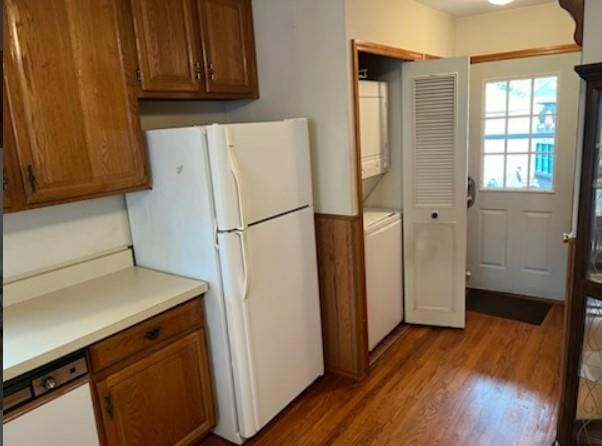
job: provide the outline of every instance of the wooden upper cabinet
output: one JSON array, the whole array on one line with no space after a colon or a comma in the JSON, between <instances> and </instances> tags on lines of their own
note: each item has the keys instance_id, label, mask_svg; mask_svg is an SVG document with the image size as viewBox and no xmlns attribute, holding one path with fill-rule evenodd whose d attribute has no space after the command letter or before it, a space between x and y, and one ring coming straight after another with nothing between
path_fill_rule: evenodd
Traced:
<instances>
[{"instance_id":1,"label":"wooden upper cabinet","mask_svg":"<svg viewBox=\"0 0 602 446\"><path fill-rule=\"evenodd\" d=\"M120 0L52 0L52 6L41 0L5 0L5 27L8 28L4 60L9 99L14 125L18 162L24 184L25 198L28 205L37 205L99 196L147 187L149 182L136 96L135 66L130 66L135 51L131 39L123 38L120 31L128 27L128 5Z\"/></svg>"},{"instance_id":2,"label":"wooden upper cabinet","mask_svg":"<svg viewBox=\"0 0 602 446\"><path fill-rule=\"evenodd\" d=\"M163 446L181 446L194 444L214 426L215 419L206 347L202 330L198 330L178 340L140 360L113 373L96 384L99 405L102 411L102 418L107 446L144 446L148 445Z\"/></svg>"},{"instance_id":3,"label":"wooden upper cabinet","mask_svg":"<svg viewBox=\"0 0 602 446\"><path fill-rule=\"evenodd\" d=\"M3 165L3 208L5 212L12 212L20 209L24 205L23 187L15 150L14 136L11 117L7 100L6 90L3 88L3 123L2 127Z\"/></svg>"},{"instance_id":4,"label":"wooden upper cabinet","mask_svg":"<svg viewBox=\"0 0 602 446\"><path fill-rule=\"evenodd\" d=\"M194 17L194 8L191 0L131 0L132 12L135 30L141 88L143 92L198 92L200 88L201 68L201 62L200 43L197 38L196 21Z\"/></svg>"},{"instance_id":5,"label":"wooden upper cabinet","mask_svg":"<svg viewBox=\"0 0 602 446\"><path fill-rule=\"evenodd\" d=\"M229 94L240 94L254 97L258 96L257 77L252 12L250 0L196 0L198 14L202 36L205 88L208 93Z\"/></svg>"}]
</instances>

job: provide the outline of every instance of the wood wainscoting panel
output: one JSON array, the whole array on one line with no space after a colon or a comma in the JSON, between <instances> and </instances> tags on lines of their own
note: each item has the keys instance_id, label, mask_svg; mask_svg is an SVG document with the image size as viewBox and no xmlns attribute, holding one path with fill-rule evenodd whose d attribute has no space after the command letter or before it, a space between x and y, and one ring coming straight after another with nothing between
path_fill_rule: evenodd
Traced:
<instances>
[{"instance_id":1,"label":"wood wainscoting panel","mask_svg":"<svg viewBox=\"0 0 602 446\"><path fill-rule=\"evenodd\" d=\"M316 234L320 288L325 365L327 371L359 381L367 375L369 366L367 319L362 219L358 216L347 216L316 214Z\"/></svg>"}]
</instances>

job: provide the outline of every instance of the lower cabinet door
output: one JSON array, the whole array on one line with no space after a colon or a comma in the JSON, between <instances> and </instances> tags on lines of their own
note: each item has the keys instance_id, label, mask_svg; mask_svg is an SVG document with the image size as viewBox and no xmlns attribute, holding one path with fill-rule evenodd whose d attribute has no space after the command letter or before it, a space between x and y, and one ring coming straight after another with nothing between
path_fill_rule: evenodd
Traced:
<instances>
[{"instance_id":1,"label":"lower cabinet door","mask_svg":"<svg viewBox=\"0 0 602 446\"><path fill-rule=\"evenodd\" d=\"M200 329L176 341L140 360L110 375L96 385L107 444L129 446L141 445L168 446L194 444L214 426L215 420L206 346L203 333Z\"/></svg>"}]
</instances>

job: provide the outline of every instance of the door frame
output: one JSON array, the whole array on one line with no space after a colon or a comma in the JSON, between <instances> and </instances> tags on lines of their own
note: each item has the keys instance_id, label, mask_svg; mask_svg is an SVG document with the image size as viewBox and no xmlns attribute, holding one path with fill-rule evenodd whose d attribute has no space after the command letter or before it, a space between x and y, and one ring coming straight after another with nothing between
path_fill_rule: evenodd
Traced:
<instances>
[{"instance_id":1,"label":"door frame","mask_svg":"<svg viewBox=\"0 0 602 446\"><path fill-rule=\"evenodd\" d=\"M357 360L355 370L344 370L333 365L341 361L337 361L341 350L338 345L333 348L333 359L329 353L325 353L327 368L332 372L352 379L359 382L368 374L370 361L368 342L367 311L367 297L365 275L365 265L363 229L363 185L361 175L361 149L359 107L359 59L361 54L367 54L386 57L405 62L423 61L443 58L436 55L396 47L379 43L357 39L351 39L351 53L353 120L353 127L355 155L356 202L358 211L356 216L348 218L349 231L355 234L351 239L349 249L353 254L344 259L337 259L344 263L349 263L348 268L360 276L353 280L357 287L349 304L353 307L354 320L348 321L352 326L354 333L353 339L358 340L356 345L346 346L345 350L351 350L353 355ZM555 54L580 51L581 47L577 45L562 45L557 47L534 48L530 50L515 51L480 55L471 57L471 64L485 61L510 59L536 56L546 54ZM323 314L323 332L328 331L330 321L338 315ZM326 297L321 289L321 297L323 301L334 300L331 295ZM338 258L343 252L332 253ZM327 307L323 302L323 308Z\"/></svg>"},{"instance_id":2,"label":"door frame","mask_svg":"<svg viewBox=\"0 0 602 446\"><path fill-rule=\"evenodd\" d=\"M353 125L354 126L355 167L357 207L358 211L355 219L357 227L361 229L361 235L355 238L355 250L357 254L353 268L360 276L358 281L360 285L356 302L360 306L355 311L361 316L355 320L360 324L355 328L358 335L359 345L352 346L357 356L360 360L361 366L354 377L358 381L362 379L368 374L370 361L368 337L367 308L367 296L365 270L365 252L363 232L363 187L361 171L361 153L359 80L359 59L361 54L367 54L386 57L404 62L422 61L441 58L433 55L363 40L351 39L352 63Z\"/></svg>"}]
</instances>

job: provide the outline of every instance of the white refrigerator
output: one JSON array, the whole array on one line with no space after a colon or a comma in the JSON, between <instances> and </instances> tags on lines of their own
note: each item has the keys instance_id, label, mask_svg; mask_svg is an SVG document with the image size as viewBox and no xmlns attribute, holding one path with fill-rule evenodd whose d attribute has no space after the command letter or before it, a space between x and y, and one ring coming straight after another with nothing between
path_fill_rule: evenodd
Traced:
<instances>
[{"instance_id":1,"label":"white refrigerator","mask_svg":"<svg viewBox=\"0 0 602 446\"><path fill-rule=\"evenodd\" d=\"M216 125L146 131L153 181L152 190L128 194L126 198L137 265L208 281L210 287L204 298L217 404L218 423L214 433L239 444L250 438L318 377L323 374L323 359L307 120L301 118L276 122Z\"/></svg>"}]
</instances>

